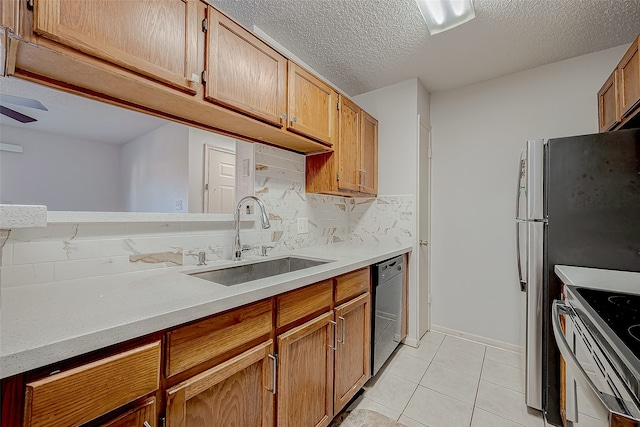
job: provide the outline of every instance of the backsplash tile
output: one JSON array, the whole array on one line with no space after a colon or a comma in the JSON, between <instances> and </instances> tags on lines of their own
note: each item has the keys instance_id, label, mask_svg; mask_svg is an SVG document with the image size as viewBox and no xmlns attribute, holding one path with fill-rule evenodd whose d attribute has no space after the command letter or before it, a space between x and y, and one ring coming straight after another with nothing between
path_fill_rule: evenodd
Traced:
<instances>
[{"instance_id":1,"label":"backsplash tile","mask_svg":"<svg viewBox=\"0 0 640 427\"><path fill-rule=\"evenodd\" d=\"M233 221L205 222L182 222L49 224L46 228L31 228L11 230L10 234L5 230L0 230L0 248L4 237L5 243L1 250L0 287L8 287L158 268L198 265L198 252L204 251L208 262L230 258L234 235ZM260 144L255 144L255 194L263 200L270 219L271 228L263 230L253 214L250 220L241 220L241 242L253 246L250 255L259 255L261 245L272 246L268 254L305 247L350 241L374 242L385 238L414 237L414 196L381 196L377 198L354 199L305 193L305 157L299 154ZM298 234L297 218L308 218L308 233Z\"/></svg>"}]
</instances>

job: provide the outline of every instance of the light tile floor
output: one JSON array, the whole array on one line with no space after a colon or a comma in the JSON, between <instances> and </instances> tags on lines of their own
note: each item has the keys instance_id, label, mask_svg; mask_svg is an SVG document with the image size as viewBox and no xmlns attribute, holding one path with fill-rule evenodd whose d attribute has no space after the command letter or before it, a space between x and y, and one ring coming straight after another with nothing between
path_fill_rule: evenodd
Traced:
<instances>
[{"instance_id":1,"label":"light tile floor","mask_svg":"<svg viewBox=\"0 0 640 427\"><path fill-rule=\"evenodd\" d=\"M503 350L466 340L434 332L428 332L423 338L418 348L403 346L398 350L376 376L366 384L364 393L350 406L351 410L358 408L374 410L402 423L409 427L544 427L544 421L540 412L527 410L524 394L524 358L522 354Z\"/></svg>"}]
</instances>

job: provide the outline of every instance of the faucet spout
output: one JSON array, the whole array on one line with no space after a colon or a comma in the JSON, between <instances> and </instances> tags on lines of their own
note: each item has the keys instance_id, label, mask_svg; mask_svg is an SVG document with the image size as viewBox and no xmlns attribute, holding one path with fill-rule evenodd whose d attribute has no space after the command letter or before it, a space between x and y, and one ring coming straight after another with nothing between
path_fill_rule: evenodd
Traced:
<instances>
[{"instance_id":1,"label":"faucet spout","mask_svg":"<svg viewBox=\"0 0 640 427\"><path fill-rule=\"evenodd\" d=\"M256 202L259 207L261 212L260 214L261 224L263 229L266 229L270 227L268 216L263 202L258 198L254 196L246 196L241 199L238 203L235 212L234 225L235 223L235 235L234 244L232 252L232 259L235 261L240 260L242 256L242 246L240 240L240 211L241 207L245 201L252 200Z\"/></svg>"}]
</instances>

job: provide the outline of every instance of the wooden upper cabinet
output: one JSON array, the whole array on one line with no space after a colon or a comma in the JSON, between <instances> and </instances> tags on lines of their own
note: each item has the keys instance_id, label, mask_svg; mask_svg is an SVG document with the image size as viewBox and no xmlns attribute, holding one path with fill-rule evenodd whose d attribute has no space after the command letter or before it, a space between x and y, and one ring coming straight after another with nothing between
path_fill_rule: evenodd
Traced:
<instances>
[{"instance_id":1,"label":"wooden upper cabinet","mask_svg":"<svg viewBox=\"0 0 640 427\"><path fill-rule=\"evenodd\" d=\"M360 184L360 192L370 195L377 195L378 183L378 121L363 110L361 113L361 142L360 147L361 153L361 164L362 176Z\"/></svg>"},{"instance_id":2,"label":"wooden upper cabinet","mask_svg":"<svg viewBox=\"0 0 640 427\"><path fill-rule=\"evenodd\" d=\"M274 425L274 370L273 341L269 341L257 346L234 358L189 379L166 391L166 427L207 426L270 427Z\"/></svg>"},{"instance_id":3,"label":"wooden upper cabinet","mask_svg":"<svg viewBox=\"0 0 640 427\"><path fill-rule=\"evenodd\" d=\"M339 124L339 141L337 145L338 159L339 189L356 192L360 190L359 184L361 179L360 160L361 116L362 113L360 107L348 99L341 96L340 101Z\"/></svg>"},{"instance_id":4,"label":"wooden upper cabinet","mask_svg":"<svg viewBox=\"0 0 640 427\"><path fill-rule=\"evenodd\" d=\"M133 0L123 1L101 0L35 0L34 11L34 32L41 36L134 72L188 93L195 94L200 86L198 64L198 33L199 29L198 10L199 0Z\"/></svg>"},{"instance_id":5,"label":"wooden upper cabinet","mask_svg":"<svg viewBox=\"0 0 640 427\"><path fill-rule=\"evenodd\" d=\"M225 106L258 119L282 127L286 116L287 59L242 27L229 19L210 6L208 12L209 27L207 33L206 66L207 75L206 88L206 99Z\"/></svg>"},{"instance_id":6,"label":"wooden upper cabinet","mask_svg":"<svg viewBox=\"0 0 640 427\"><path fill-rule=\"evenodd\" d=\"M362 387L370 377L371 371L370 359L371 341L371 319L370 294L366 293L336 308L335 312L338 338L335 356L335 379L334 402L334 414L338 413Z\"/></svg>"},{"instance_id":7,"label":"wooden upper cabinet","mask_svg":"<svg viewBox=\"0 0 640 427\"><path fill-rule=\"evenodd\" d=\"M617 66L598 92L598 127L600 132L637 127L640 116L640 55L639 51L640 35L632 43Z\"/></svg>"},{"instance_id":8,"label":"wooden upper cabinet","mask_svg":"<svg viewBox=\"0 0 640 427\"><path fill-rule=\"evenodd\" d=\"M333 417L333 372L334 352L331 348L334 339L332 323L333 313L329 312L313 319L285 333L278 336L278 350L279 356L277 402L277 427L325 427L330 423Z\"/></svg>"},{"instance_id":9,"label":"wooden upper cabinet","mask_svg":"<svg viewBox=\"0 0 640 427\"><path fill-rule=\"evenodd\" d=\"M638 50L640 38L640 35L632 44L626 53L618 66L618 78L620 109L620 116L625 117L640 104L640 55Z\"/></svg>"},{"instance_id":10,"label":"wooden upper cabinet","mask_svg":"<svg viewBox=\"0 0 640 427\"><path fill-rule=\"evenodd\" d=\"M610 130L621 121L620 110L618 100L618 70L614 70L614 71L603 85L598 94L599 131L604 132Z\"/></svg>"},{"instance_id":11,"label":"wooden upper cabinet","mask_svg":"<svg viewBox=\"0 0 640 427\"><path fill-rule=\"evenodd\" d=\"M330 145L334 143L336 136L336 126L338 109L338 95L335 90L315 76L289 60L288 65L288 112L287 129Z\"/></svg>"}]
</instances>

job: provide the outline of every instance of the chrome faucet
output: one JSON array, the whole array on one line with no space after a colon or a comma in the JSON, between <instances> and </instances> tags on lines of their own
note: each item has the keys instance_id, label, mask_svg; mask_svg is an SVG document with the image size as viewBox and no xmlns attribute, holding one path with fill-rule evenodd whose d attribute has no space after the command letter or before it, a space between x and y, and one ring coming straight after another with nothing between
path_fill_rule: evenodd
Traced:
<instances>
[{"instance_id":1,"label":"chrome faucet","mask_svg":"<svg viewBox=\"0 0 640 427\"><path fill-rule=\"evenodd\" d=\"M245 201L249 200L253 200L257 203L259 207L261 212L260 216L262 228L266 229L270 227L270 225L264 204L261 200L254 196L245 196L238 202L235 213L235 236L234 245L232 251L232 260L236 261L241 259L242 253L243 248L240 241L240 211L241 207Z\"/></svg>"}]
</instances>

